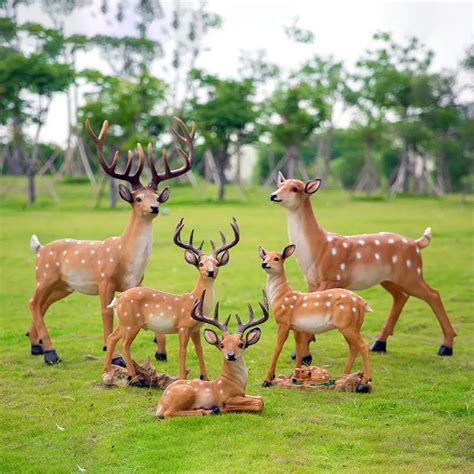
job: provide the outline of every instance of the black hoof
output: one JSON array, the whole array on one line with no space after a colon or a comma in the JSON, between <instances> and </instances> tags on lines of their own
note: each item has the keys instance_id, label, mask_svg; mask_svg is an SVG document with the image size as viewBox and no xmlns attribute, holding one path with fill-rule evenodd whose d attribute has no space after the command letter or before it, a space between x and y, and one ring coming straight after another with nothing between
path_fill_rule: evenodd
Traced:
<instances>
[{"instance_id":1,"label":"black hoof","mask_svg":"<svg viewBox=\"0 0 474 474\"><path fill-rule=\"evenodd\" d=\"M164 353L155 352L155 359L158 361L162 361L166 362L167 360L167 355L168 354Z\"/></svg>"},{"instance_id":2,"label":"black hoof","mask_svg":"<svg viewBox=\"0 0 474 474\"><path fill-rule=\"evenodd\" d=\"M356 388L356 392L359 393L367 393L369 392L369 388L368 385L362 384L358 384Z\"/></svg>"},{"instance_id":3,"label":"black hoof","mask_svg":"<svg viewBox=\"0 0 474 474\"><path fill-rule=\"evenodd\" d=\"M201 374L199 378L204 381L208 380L209 379L205 376Z\"/></svg>"},{"instance_id":4,"label":"black hoof","mask_svg":"<svg viewBox=\"0 0 474 474\"><path fill-rule=\"evenodd\" d=\"M294 360L296 359L296 351L293 351L291 354L291 359Z\"/></svg>"},{"instance_id":5,"label":"black hoof","mask_svg":"<svg viewBox=\"0 0 474 474\"><path fill-rule=\"evenodd\" d=\"M370 347L370 351L375 352L387 353L386 352L386 341L379 341L377 340L373 342L373 343Z\"/></svg>"},{"instance_id":6,"label":"black hoof","mask_svg":"<svg viewBox=\"0 0 474 474\"><path fill-rule=\"evenodd\" d=\"M118 356L112 359L112 364L115 365L126 368L126 364L124 360L121 356Z\"/></svg>"},{"instance_id":7,"label":"black hoof","mask_svg":"<svg viewBox=\"0 0 474 474\"><path fill-rule=\"evenodd\" d=\"M129 385L134 387L141 388L148 387L147 383L143 380L141 379L139 379L133 382L130 382L129 383ZM130 375L129 377L129 381L132 380L131 379Z\"/></svg>"},{"instance_id":8,"label":"black hoof","mask_svg":"<svg viewBox=\"0 0 474 474\"><path fill-rule=\"evenodd\" d=\"M102 349L104 353L105 352L107 351L107 347L105 346L104 345Z\"/></svg>"},{"instance_id":9,"label":"black hoof","mask_svg":"<svg viewBox=\"0 0 474 474\"><path fill-rule=\"evenodd\" d=\"M310 366L312 363L312 356L313 355L309 354L303 357L302 358L302 364L306 366Z\"/></svg>"},{"instance_id":10,"label":"black hoof","mask_svg":"<svg viewBox=\"0 0 474 474\"><path fill-rule=\"evenodd\" d=\"M272 382L270 382L266 380L264 380L264 382L262 384L263 387L268 387L272 386Z\"/></svg>"},{"instance_id":11,"label":"black hoof","mask_svg":"<svg viewBox=\"0 0 474 474\"><path fill-rule=\"evenodd\" d=\"M52 350L44 350L44 360L46 364L52 365L61 362L61 360L57 353L54 349L50 349Z\"/></svg>"},{"instance_id":12,"label":"black hoof","mask_svg":"<svg viewBox=\"0 0 474 474\"><path fill-rule=\"evenodd\" d=\"M31 347L31 354L34 355L40 355L44 354L43 346L40 344L32 344Z\"/></svg>"},{"instance_id":13,"label":"black hoof","mask_svg":"<svg viewBox=\"0 0 474 474\"><path fill-rule=\"evenodd\" d=\"M437 355L442 356L452 356L453 354L453 349L450 347L443 345L441 345L438 351Z\"/></svg>"},{"instance_id":14,"label":"black hoof","mask_svg":"<svg viewBox=\"0 0 474 474\"><path fill-rule=\"evenodd\" d=\"M212 414L215 415L219 414L220 412L220 408L218 406L214 406L210 409L212 410Z\"/></svg>"}]
</instances>

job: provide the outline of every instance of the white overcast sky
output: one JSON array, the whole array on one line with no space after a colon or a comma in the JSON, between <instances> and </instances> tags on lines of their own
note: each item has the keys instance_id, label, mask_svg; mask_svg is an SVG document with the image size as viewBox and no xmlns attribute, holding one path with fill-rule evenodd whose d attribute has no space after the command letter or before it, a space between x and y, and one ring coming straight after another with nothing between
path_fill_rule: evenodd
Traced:
<instances>
[{"instance_id":1,"label":"white overcast sky","mask_svg":"<svg viewBox=\"0 0 474 474\"><path fill-rule=\"evenodd\" d=\"M218 30L212 31L206 40L210 50L201 56L198 66L210 72L229 77L237 75L240 50L265 49L269 59L288 70L295 68L313 52L325 55L332 55L351 67L364 50L370 47L373 33L380 30L392 32L397 40L415 35L436 53L432 69L456 68L474 38L473 32L474 14L473 2L439 1L378 1L268 0L207 0L208 10L218 13L223 18L223 26ZM99 15L92 17L89 10L77 11L67 25L67 33L80 33L92 35L100 32L119 36L132 33L132 24L125 23L118 28L105 24ZM60 97L53 102L42 136L43 140L64 143L67 132L64 97ZM282 26L291 24L293 17L300 17L299 26L314 31L315 43L311 46L289 43ZM45 21L37 2L21 11L20 21ZM161 0L166 15L171 10L174 0ZM88 57L87 63L98 61L97 57Z\"/></svg>"}]
</instances>

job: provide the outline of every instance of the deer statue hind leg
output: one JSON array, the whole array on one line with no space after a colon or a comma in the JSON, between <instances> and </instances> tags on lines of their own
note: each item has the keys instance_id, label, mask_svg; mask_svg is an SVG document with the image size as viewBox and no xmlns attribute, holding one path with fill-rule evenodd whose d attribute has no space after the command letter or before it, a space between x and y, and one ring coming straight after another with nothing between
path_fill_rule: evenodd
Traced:
<instances>
[{"instance_id":1,"label":"deer statue hind leg","mask_svg":"<svg viewBox=\"0 0 474 474\"><path fill-rule=\"evenodd\" d=\"M379 335L369 349L373 352L377 352L386 353L386 341L389 336L393 335L395 326L397 323L400 315L409 297L409 295L399 286L391 282L387 281L381 283L381 286L392 295L393 301L391 309L383 325Z\"/></svg>"}]
</instances>

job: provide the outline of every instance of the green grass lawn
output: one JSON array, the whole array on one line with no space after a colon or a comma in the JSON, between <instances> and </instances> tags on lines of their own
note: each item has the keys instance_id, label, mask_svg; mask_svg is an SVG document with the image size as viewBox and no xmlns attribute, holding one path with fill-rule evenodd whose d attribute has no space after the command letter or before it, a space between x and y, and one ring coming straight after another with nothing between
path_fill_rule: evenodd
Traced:
<instances>
[{"instance_id":1,"label":"green grass lawn","mask_svg":"<svg viewBox=\"0 0 474 474\"><path fill-rule=\"evenodd\" d=\"M436 355L442 333L433 312L424 302L410 299L388 344L387 355L372 354L374 392L369 395L329 392L310 392L261 387L276 335L274 318L262 326L262 340L244 354L249 370L248 394L265 396L265 409L261 415L234 414L215 417L178 418L157 422L153 413L161 393L157 390L130 388L105 389L101 384L102 361L102 326L98 297L74 294L50 307L45 321L63 362L53 368L45 365L42 357L31 357L25 331L30 321L28 302L34 287L34 257L28 242L34 232L42 243L65 237L98 239L120 234L130 216L125 203L116 210L94 209L92 191L88 185L58 185L59 203L53 203L44 187L36 206L27 206L21 193L24 181L1 180L1 323L0 472L179 472L310 472L333 471L366 472L474 472L473 422L470 390L473 379L474 356L473 291L473 204L454 196L441 199L407 198L388 200L351 199L348 194L322 189L312 198L317 216L326 229L345 234L394 230L416 239L429 224L433 229L433 243L423 251L425 276L430 285L440 290L445 306L458 333L453 357L441 358ZM244 196L229 188L229 202L213 203L214 189L195 191L186 187L173 186L167 214L155 220L153 252L143 284L174 292L190 291L198 275L195 269L184 262L183 252L172 244L172 231L180 216L202 239L217 238L219 228L229 233L231 216L238 218L242 239L216 281L216 299L221 301L221 313L236 312L246 316L246 302L257 303L265 284L265 274L260 268L258 245L263 244L267 250L281 250L287 243L285 211L269 202L267 190L247 190ZM313 348L314 362L339 376L347 355L347 345L338 331L322 334ZM369 343L375 338L391 304L391 298L380 286L361 293L376 312L367 315L362 334ZM140 362L154 353L153 333L142 331L132 347L134 358ZM168 337L168 364L156 364L159 371L178 373L177 337ZM211 378L218 375L221 365L221 353L206 344L205 357ZM289 356L294 344L289 340L280 358L277 374L289 373L293 367ZM294 260L287 263L288 276L294 288L306 289ZM188 363L192 377L198 376L197 359L190 344ZM97 361L86 358L88 354L100 357ZM355 368L362 367L358 357Z\"/></svg>"}]
</instances>

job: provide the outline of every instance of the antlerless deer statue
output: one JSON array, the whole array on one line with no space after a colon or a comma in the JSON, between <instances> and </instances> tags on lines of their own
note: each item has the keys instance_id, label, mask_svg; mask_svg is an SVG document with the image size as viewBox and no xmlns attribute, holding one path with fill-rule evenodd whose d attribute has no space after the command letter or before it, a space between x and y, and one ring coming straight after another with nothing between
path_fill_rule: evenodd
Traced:
<instances>
[{"instance_id":1,"label":"antlerless deer statue","mask_svg":"<svg viewBox=\"0 0 474 474\"><path fill-rule=\"evenodd\" d=\"M115 153L112 163L108 165L103 156L103 146L108 130L108 121L104 122L98 138L92 130L87 119L86 128L97 146L99 162L104 171L110 176L131 183L131 190L122 183L119 187L120 196L132 206L132 212L128 225L121 236L109 238L103 241L97 241L65 239L55 241L43 246L34 234L31 240L31 248L36 254L36 289L30 301L32 321L28 334L31 342L31 353L35 355L44 354L45 363L55 364L61 360L52 344L44 319L45 313L50 305L75 291L90 295L99 294L102 308L104 351L107 339L113 328L113 311L106 306L112 301L115 291L124 291L141 283L151 253L152 243L152 221L158 215L160 204L168 200L170 192L168 186L158 193L158 187L161 182L182 175L190 170L193 159L193 140L195 133L194 122L190 134L181 119L174 117L183 134L182 136L176 129L171 130L176 138L186 146L187 154L178 146L178 150L185 162L183 166L174 170L170 169L165 148L162 157L165 171L159 174L154 167L151 144L148 145L148 162L151 174L151 182L146 186L141 185L140 178L144 165L144 153L140 144L137 145L139 161L137 171L132 175L133 153L129 151L125 172L120 173L115 170L119 157L119 151ZM114 363L124 366L124 361L118 354L114 354Z\"/></svg>"},{"instance_id":2,"label":"antlerless deer statue","mask_svg":"<svg viewBox=\"0 0 474 474\"><path fill-rule=\"evenodd\" d=\"M204 333L206 341L221 351L224 358L222 373L217 379L209 381L195 380L178 380L169 385L163 394L157 407L156 414L158 418L163 418L179 416L209 415L228 412L259 412L263 410L263 398L258 396L250 396L245 394L248 372L243 356L244 349L260 341L261 330L255 326L265 322L269 316L268 302L264 290L263 295L263 303L259 303L263 316L255 321L252 306L248 305L250 319L244 325L237 314L238 327L235 334L230 334L228 328L231 315L221 324L218 319L218 304L216 305L213 320L203 315L204 294L194 304L190 315L198 322L213 325L221 331L221 338L212 330L206 329Z\"/></svg>"},{"instance_id":3,"label":"antlerless deer statue","mask_svg":"<svg viewBox=\"0 0 474 474\"><path fill-rule=\"evenodd\" d=\"M431 241L431 229L427 228L421 237L414 241L398 234L385 232L350 236L344 236L325 231L317 221L312 208L310 197L320 188L321 179L313 179L306 183L295 179L287 179L279 172L278 190L271 194L270 200L284 207L287 212L289 241L296 244L295 256L310 291L318 291L336 288L345 288L353 290L361 290L379 284L393 296L393 305L377 339L371 347L371 351L386 352L386 339L392 335L400 314L409 297L414 296L423 300L429 304L437 317L443 333L443 342L438 351L439 356L450 356L453 352L453 341L456 334L445 311L439 292L428 285L423 278L421 250L428 246Z\"/></svg>"}]
</instances>

